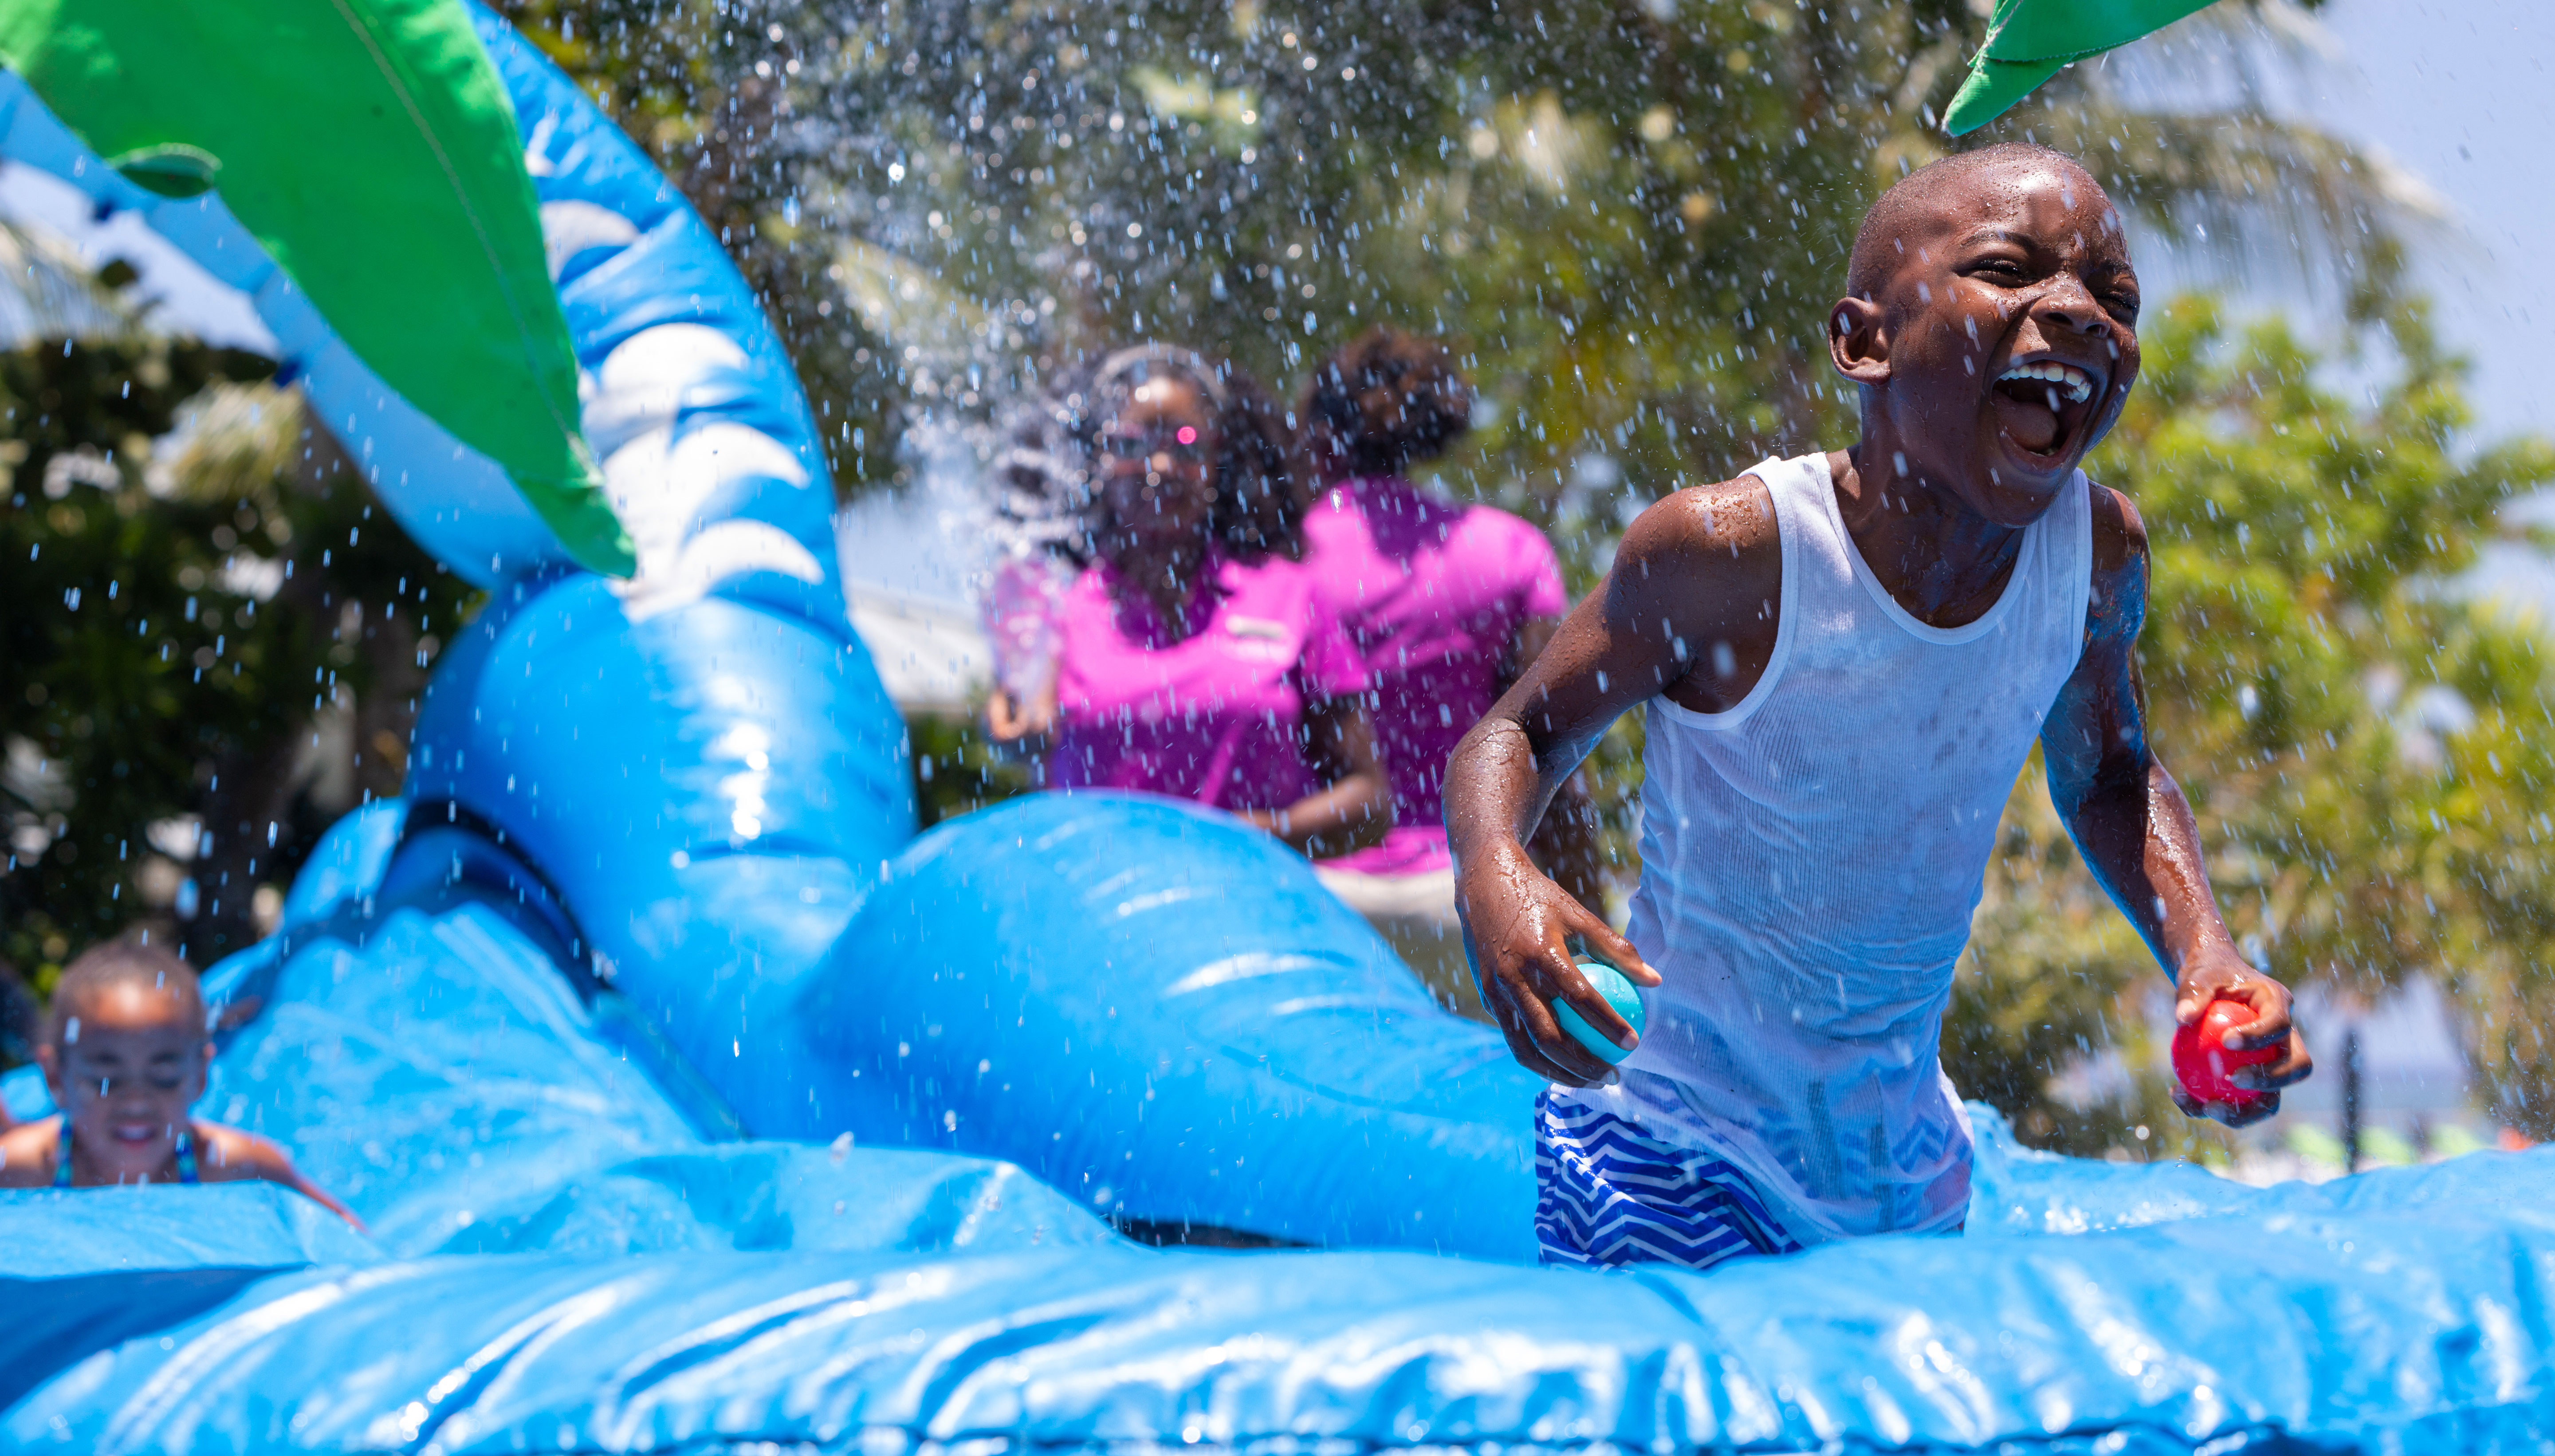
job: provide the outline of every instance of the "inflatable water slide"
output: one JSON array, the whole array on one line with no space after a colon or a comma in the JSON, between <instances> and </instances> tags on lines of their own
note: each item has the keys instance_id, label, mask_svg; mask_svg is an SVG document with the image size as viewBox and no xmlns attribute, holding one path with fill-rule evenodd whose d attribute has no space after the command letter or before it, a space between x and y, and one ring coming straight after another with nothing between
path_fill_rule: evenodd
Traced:
<instances>
[{"instance_id":1,"label":"inflatable water slide","mask_svg":"<svg viewBox=\"0 0 2555 1456\"><path fill-rule=\"evenodd\" d=\"M2190 1167L2088 1164L2018 1150L1981 1108L1982 1169L1965 1238L1881 1238L1718 1270L1605 1275L1532 1267L1531 1084L1490 1031L1450 1017L1290 853L1225 817L1168 802L1089 794L1015 801L914 835L903 729L845 613L822 449L788 359L716 240L637 149L502 19L456 0L242 1L294 24L270 32L141 3L0 7L0 153L134 214L255 303L311 404L417 542L491 596L435 668L404 797L349 814L297 880L276 935L207 974L224 1040L202 1113L272 1136L365 1218L368 1235L268 1184L0 1194L0 1448L34 1451L1321 1452L2537 1450L2555 1425L2555 1158L2530 1153L2259 1191ZM350 225L341 165L390 180ZM20 1117L48 1111L42 1082L23 1070L4 1089ZM234 83L251 85L292 127L243 121Z\"/></svg>"}]
</instances>

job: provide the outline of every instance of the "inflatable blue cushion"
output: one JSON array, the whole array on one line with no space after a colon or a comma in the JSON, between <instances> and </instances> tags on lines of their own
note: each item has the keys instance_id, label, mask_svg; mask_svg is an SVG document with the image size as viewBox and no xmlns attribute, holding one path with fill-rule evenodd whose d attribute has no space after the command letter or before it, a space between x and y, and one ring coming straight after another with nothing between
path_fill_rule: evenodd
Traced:
<instances>
[{"instance_id":1,"label":"inflatable blue cushion","mask_svg":"<svg viewBox=\"0 0 2555 1456\"><path fill-rule=\"evenodd\" d=\"M1324 1247L1399 1247L1530 1261L1532 1078L1515 1064L1498 1032L1444 1013L1373 930L1320 886L1301 857L1232 817L1168 800L1109 794L1045 794L1008 802L936 827L901 856L849 925L794 1012L817 1097L809 1133L848 1129L861 1140L943 1148L1014 1160L1098 1210L1156 1225L1207 1225Z\"/></svg>"}]
</instances>

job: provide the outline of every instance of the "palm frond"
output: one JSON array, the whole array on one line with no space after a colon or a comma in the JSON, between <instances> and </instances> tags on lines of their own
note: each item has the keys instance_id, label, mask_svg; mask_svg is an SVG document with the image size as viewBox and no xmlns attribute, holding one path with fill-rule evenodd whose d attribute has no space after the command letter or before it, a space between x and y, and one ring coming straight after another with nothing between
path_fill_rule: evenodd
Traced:
<instances>
[{"instance_id":1,"label":"palm frond","mask_svg":"<svg viewBox=\"0 0 2555 1456\"><path fill-rule=\"evenodd\" d=\"M91 338L127 334L138 322L135 309L103 283L71 244L40 225L0 220L0 348L15 348L45 338Z\"/></svg>"}]
</instances>

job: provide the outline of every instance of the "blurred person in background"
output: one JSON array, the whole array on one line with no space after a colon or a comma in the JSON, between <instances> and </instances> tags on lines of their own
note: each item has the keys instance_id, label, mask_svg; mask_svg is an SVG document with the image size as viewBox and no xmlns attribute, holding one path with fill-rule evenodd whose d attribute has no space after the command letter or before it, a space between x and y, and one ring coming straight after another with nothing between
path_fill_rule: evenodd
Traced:
<instances>
[{"instance_id":1,"label":"blurred person in background","mask_svg":"<svg viewBox=\"0 0 2555 1456\"><path fill-rule=\"evenodd\" d=\"M1422 490L1405 476L1410 465L1441 455L1469 427L1472 393L1438 340L1377 327L1318 366L1301 405L1307 449L1321 484L1304 522L1307 562L1375 680L1374 715L1381 756L1391 784L1395 822L1382 841L1321 865L1324 884L1377 926L1445 1006L1487 1020L1462 941L1440 789L1448 754L1549 641L1569 603L1554 550L1540 531L1517 516L1489 506L1460 504ZM1584 793L1576 779L1537 836L1537 855L1588 904L1603 896Z\"/></svg>"},{"instance_id":2,"label":"blurred person in background","mask_svg":"<svg viewBox=\"0 0 2555 1456\"><path fill-rule=\"evenodd\" d=\"M1091 465L1087 565L1064 591L1054 617L1054 665L1039 683L997 681L986 709L989 735L1043 759L1045 787L1153 791L1228 810L1317 858L1378 838L1388 821L1388 792L1364 696L1369 685L1363 663L1298 559L1305 488L1290 417L1248 377L1185 349L1156 344L1123 350L1100 363L1074 412L1076 436Z\"/></svg>"},{"instance_id":3,"label":"blurred person in background","mask_svg":"<svg viewBox=\"0 0 2555 1456\"><path fill-rule=\"evenodd\" d=\"M87 949L62 972L37 1054L60 1113L0 1133L0 1187L75 1187L267 1180L288 1186L362 1228L351 1211L303 1175L280 1147L249 1132L192 1117L190 1109L205 1093L213 1049L196 973L182 959L145 940L121 939Z\"/></svg>"},{"instance_id":4,"label":"blurred person in background","mask_svg":"<svg viewBox=\"0 0 2555 1456\"><path fill-rule=\"evenodd\" d=\"M1044 392L1017 410L1005 425L1005 446L994 461L991 559L981 603L997 692L1008 707L1034 702L1053 685L1064 594L1091 561L1088 524L1092 485L1091 461L1081 436L1098 360L1083 359L1068 366ZM1037 787L1043 787L1042 762L1029 764Z\"/></svg>"}]
</instances>

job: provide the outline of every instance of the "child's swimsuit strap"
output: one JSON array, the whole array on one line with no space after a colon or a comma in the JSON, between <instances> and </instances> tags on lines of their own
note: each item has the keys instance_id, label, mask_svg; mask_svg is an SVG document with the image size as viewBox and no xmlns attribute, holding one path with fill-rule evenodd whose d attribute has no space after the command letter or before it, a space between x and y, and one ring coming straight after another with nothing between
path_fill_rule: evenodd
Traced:
<instances>
[{"instance_id":1,"label":"child's swimsuit strap","mask_svg":"<svg viewBox=\"0 0 2555 1456\"><path fill-rule=\"evenodd\" d=\"M196 1186L200 1181L198 1163L191 1124L178 1130L175 1142L175 1157L180 1184ZM72 1135L68 1118L64 1115L60 1122L57 1159L53 1183L58 1188L72 1187Z\"/></svg>"}]
</instances>

